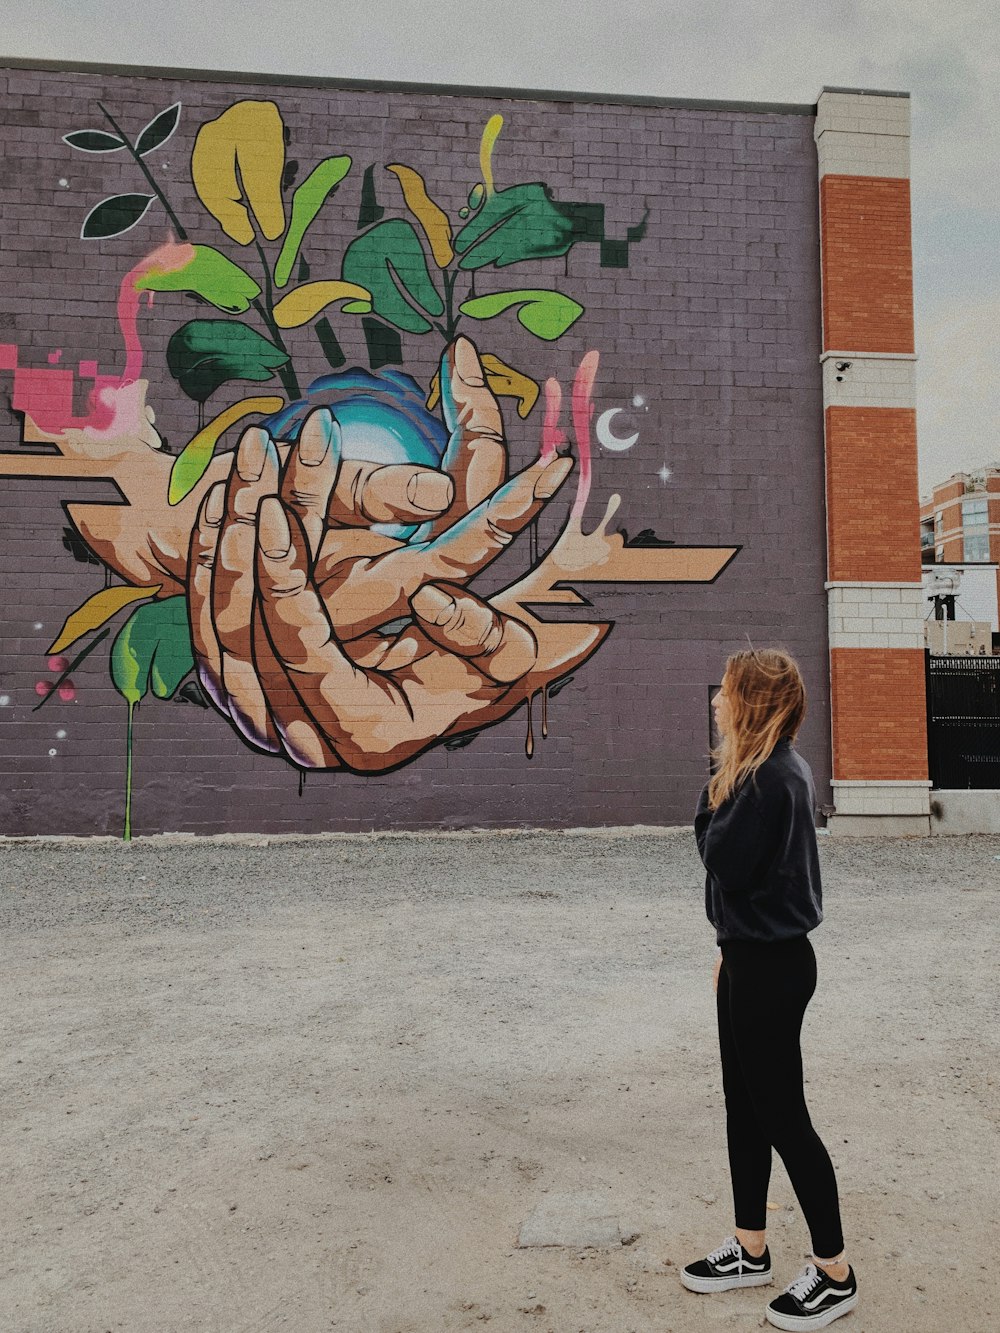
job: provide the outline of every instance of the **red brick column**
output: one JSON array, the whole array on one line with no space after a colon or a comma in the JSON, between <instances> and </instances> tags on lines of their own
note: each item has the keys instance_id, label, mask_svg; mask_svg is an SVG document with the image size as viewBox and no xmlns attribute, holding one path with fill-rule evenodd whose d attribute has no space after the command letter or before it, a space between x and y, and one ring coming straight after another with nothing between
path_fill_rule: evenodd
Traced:
<instances>
[{"instance_id":1,"label":"red brick column","mask_svg":"<svg viewBox=\"0 0 1000 1333\"><path fill-rule=\"evenodd\" d=\"M913 377L914 345L909 190L909 101L905 96L824 90L818 105L816 137L819 156L827 506L828 584L832 720L834 832L929 832L929 814L918 481Z\"/></svg>"}]
</instances>

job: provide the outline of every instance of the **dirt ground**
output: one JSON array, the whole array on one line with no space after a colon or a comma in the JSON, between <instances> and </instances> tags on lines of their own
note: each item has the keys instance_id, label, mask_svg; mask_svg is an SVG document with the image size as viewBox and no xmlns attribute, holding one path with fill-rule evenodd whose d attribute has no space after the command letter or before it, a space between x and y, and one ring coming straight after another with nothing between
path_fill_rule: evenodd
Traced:
<instances>
[{"instance_id":1,"label":"dirt ground","mask_svg":"<svg viewBox=\"0 0 1000 1333\"><path fill-rule=\"evenodd\" d=\"M703 915L702 878L688 831L349 838L305 840L0 843L0 1210L0 1326L5 1333L205 1330L370 1333L687 1333L764 1328L763 1305L781 1287L697 1297L679 1287L677 1268L725 1239L732 1227L712 992L713 935ZM999 1214L997 977L1000 837L867 842L821 838L828 920L814 934L821 979L803 1033L810 1108L837 1166L849 1252L860 1281L861 1305L837 1327L847 1333L986 1333L1000 1326L995 1229ZM797 1274L810 1243L782 1166L775 1160L769 1234L780 1286Z\"/></svg>"}]
</instances>

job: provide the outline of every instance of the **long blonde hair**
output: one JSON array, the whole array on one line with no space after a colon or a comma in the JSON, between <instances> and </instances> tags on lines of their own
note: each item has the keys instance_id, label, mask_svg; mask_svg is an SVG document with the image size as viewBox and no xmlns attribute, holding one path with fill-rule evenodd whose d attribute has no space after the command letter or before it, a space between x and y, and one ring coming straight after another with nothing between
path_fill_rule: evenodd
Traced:
<instances>
[{"instance_id":1,"label":"long blonde hair","mask_svg":"<svg viewBox=\"0 0 1000 1333\"><path fill-rule=\"evenodd\" d=\"M716 809L764 763L780 739L787 737L794 740L804 718L806 705L804 684L797 663L785 652L773 649L740 651L728 658L723 684L730 715L730 725L719 746L711 752L717 766L708 788L709 808Z\"/></svg>"}]
</instances>

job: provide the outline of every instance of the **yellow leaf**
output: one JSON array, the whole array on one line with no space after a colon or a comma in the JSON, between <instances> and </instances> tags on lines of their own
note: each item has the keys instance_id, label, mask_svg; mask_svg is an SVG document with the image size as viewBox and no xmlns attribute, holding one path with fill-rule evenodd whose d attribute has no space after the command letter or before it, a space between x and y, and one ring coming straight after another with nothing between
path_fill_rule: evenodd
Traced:
<instances>
[{"instance_id":1,"label":"yellow leaf","mask_svg":"<svg viewBox=\"0 0 1000 1333\"><path fill-rule=\"evenodd\" d=\"M509 396L519 399L517 410L522 419L527 417L536 403L540 392L538 384L529 377L504 363L498 358L489 353L481 355L481 361L486 374L487 383L497 397ZM430 384L425 406L429 411L433 411L440 401L440 373L436 372Z\"/></svg>"},{"instance_id":2,"label":"yellow leaf","mask_svg":"<svg viewBox=\"0 0 1000 1333\"><path fill-rule=\"evenodd\" d=\"M122 585L103 589L89 598L78 608L68 616L59 634L48 649L46 654L60 654L84 634L100 627L125 607L135 602L149 598L160 591L161 585L142 587Z\"/></svg>"},{"instance_id":3,"label":"yellow leaf","mask_svg":"<svg viewBox=\"0 0 1000 1333\"><path fill-rule=\"evenodd\" d=\"M201 201L219 223L225 233L242 245L249 245L255 238L247 207L251 210L264 236L273 241L284 233L285 223L281 186L285 157L284 127L278 107L274 103L245 100L234 104L217 118L202 125L196 138L191 161L192 180Z\"/></svg>"},{"instance_id":4,"label":"yellow leaf","mask_svg":"<svg viewBox=\"0 0 1000 1333\"><path fill-rule=\"evenodd\" d=\"M481 356L481 361L485 371L487 382L494 393L500 396L511 396L519 399L517 411L522 420L528 416L539 396L539 385L525 374L507 365L498 358L488 353Z\"/></svg>"},{"instance_id":5,"label":"yellow leaf","mask_svg":"<svg viewBox=\"0 0 1000 1333\"><path fill-rule=\"evenodd\" d=\"M449 265L454 257L451 225L445 212L428 196L424 180L418 172L404 165L395 164L385 168L397 176L401 185L406 205L420 223L429 241L435 262L443 269Z\"/></svg>"},{"instance_id":6,"label":"yellow leaf","mask_svg":"<svg viewBox=\"0 0 1000 1333\"><path fill-rule=\"evenodd\" d=\"M223 433L236 422L251 413L272 414L285 406L285 400L279 397L262 396L248 398L225 409L194 436L175 459L171 469L168 492L168 503L172 506L181 502L198 483L211 462L216 444Z\"/></svg>"},{"instance_id":7,"label":"yellow leaf","mask_svg":"<svg viewBox=\"0 0 1000 1333\"><path fill-rule=\"evenodd\" d=\"M280 300L273 310L274 322L281 328L297 328L311 320L326 306L336 301L347 300L368 303L370 309L371 293L361 285L341 280L331 280L308 283L295 289Z\"/></svg>"}]
</instances>

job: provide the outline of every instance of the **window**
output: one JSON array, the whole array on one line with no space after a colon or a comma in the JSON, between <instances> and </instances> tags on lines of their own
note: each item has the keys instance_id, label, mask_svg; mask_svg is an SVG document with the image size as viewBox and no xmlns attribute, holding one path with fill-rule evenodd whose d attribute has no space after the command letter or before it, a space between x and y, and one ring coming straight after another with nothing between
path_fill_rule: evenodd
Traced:
<instances>
[{"instance_id":1,"label":"window","mask_svg":"<svg viewBox=\"0 0 1000 1333\"><path fill-rule=\"evenodd\" d=\"M984 562L989 560L988 502L985 498L967 499L962 502L963 558L966 562Z\"/></svg>"},{"instance_id":2,"label":"window","mask_svg":"<svg viewBox=\"0 0 1000 1333\"><path fill-rule=\"evenodd\" d=\"M984 532L980 534L965 535L963 542L963 561L968 562L989 562L989 541L988 534Z\"/></svg>"}]
</instances>

